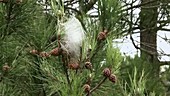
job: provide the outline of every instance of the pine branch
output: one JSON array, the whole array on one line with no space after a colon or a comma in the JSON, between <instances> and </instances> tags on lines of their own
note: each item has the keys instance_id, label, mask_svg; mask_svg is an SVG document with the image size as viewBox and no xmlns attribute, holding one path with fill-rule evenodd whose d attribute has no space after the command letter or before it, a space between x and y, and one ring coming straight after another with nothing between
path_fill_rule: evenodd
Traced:
<instances>
[{"instance_id":1,"label":"pine branch","mask_svg":"<svg viewBox=\"0 0 170 96\"><path fill-rule=\"evenodd\" d=\"M103 80L102 80L97 84L99 85L97 85L92 89L91 89L89 93L91 94L93 92L97 89L106 81L107 77L104 77Z\"/></svg>"},{"instance_id":2,"label":"pine branch","mask_svg":"<svg viewBox=\"0 0 170 96\"><path fill-rule=\"evenodd\" d=\"M98 0L90 0L88 4L87 4L85 9L84 12L87 13L93 6Z\"/></svg>"},{"instance_id":3,"label":"pine branch","mask_svg":"<svg viewBox=\"0 0 170 96\"><path fill-rule=\"evenodd\" d=\"M144 3L141 3L141 4L129 7L125 9L121 10L121 12L127 11L135 8L139 8L139 7L143 6L154 3L155 1L156 3L156 0L152 0Z\"/></svg>"},{"instance_id":4,"label":"pine branch","mask_svg":"<svg viewBox=\"0 0 170 96\"><path fill-rule=\"evenodd\" d=\"M94 5L98 0L90 0L88 4L88 1L83 2L82 0L79 0L80 12L86 13L91 9L92 9Z\"/></svg>"},{"instance_id":5,"label":"pine branch","mask_svg":"<svg viewBox=\"0 0 170 96\"><path fill-rule=\"evenodd\" d=\"M160 30L165 31L170 31L170 29L166 28L160 28Z\"/></svg>"},{"instance_id":6,"label":"pine branch","mask_svg":"<svg viewBox=\"0 0 170 96\"><path fill-rule=\"evenodd\" d=\"M69 77L68 71L67 67L66 67L68 63L68 59L66 55L68 54L64 55L62 53L62 56L63 66L66 77L69 87L71 88L71 83Z\"/></svg>"},{"instance_id":7,"label":"pine branch","mask_svg":"<svg viewBox=\"0 0 170 96\"><path fill-rule=\"evenodd\" d=\"M63 7L67 10L68 9L69 9L74 11L80 15L82 15L82 13L78 10L74 8L66 6Z\"/></svg>"}]
</instances>

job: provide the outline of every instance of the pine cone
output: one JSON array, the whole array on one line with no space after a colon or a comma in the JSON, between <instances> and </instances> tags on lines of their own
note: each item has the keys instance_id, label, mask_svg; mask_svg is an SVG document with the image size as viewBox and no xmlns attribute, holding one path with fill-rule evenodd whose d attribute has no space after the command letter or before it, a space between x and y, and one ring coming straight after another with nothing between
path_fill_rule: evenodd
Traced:
<instances>
[{"instance_id":1,"label":"pine cone","mask_svg":"<svg viewBox=\"0 0 170 96\"><path fill-rule=\"evenodd\" d=\"M39 57L49 57L50 56L49 53L45 52L41 52L39 55L41 56Z\"/></svg>"},{"instance_id":2,"label":"pine cone","mask_svg":"<svg viewBox=\"0 0 170 96\"><path fill-rule=\"evenodd\" d=\"M80 67L78 63L70 63L72 64L68 64L68 68L74 70L78 69Z\"/></svg>"},{"instance_id":3,"label":"pine cone","mask_svg":"<svg viewBox=\"0 0 170 96\"><path fill-rule=\"evenodd\" d=\"M4 72L8 72L10 68L8 64L6 62L5 66L4 64L2 69Z\"/></svg>"},{"instance_id":4,"label":"pine cone","mask_svg":"<svg viewBox=\"0 0 170 96\"><path fill-rule=\"evenodd\" d=\"M33 55L36 55L40 53L36 50L34 49L29 52Z\"/></svg>"},{"instance_id":5,"label":"pine cone","mask_svg":"<svg viewBox=\"0 0 170 96\"><path fill-rule=\"evenodd\" d=\"M103 75L106 77L110 77L111 73L111 70L109 68L105 68L103 71Z\"/></svg>"},{"instance_id":6,"label":"pine cone","mask_svg":"<svg viewBox=\"0 0 170 96\"><path fill-rule=\"evenodd\" d=\"M85 92L87 93L90 92L90 85L89 84L85 84L83 87Z\"/></svg>"},{"instance_id":7,"label":"pine cone","mask_svg":"<svg viewBox=\"0 0 170 96\"><path fill-rule=\"evenodd\" d=\"M116 76L113 74L111 74L109 78L110 81L114 83L116 82Z\"/></svg>"},{"instance_id":8,"label":"pine cone","mask_svg":"<svg viewBox=\"0 0 170 96\"><path fill-rule=\"evenodd\" d=\"M92 67L92 66L91 62L85 62L85 66L87 69L91 69Z\"/></svg>"},{"instance_id":9,"label":"pine cone","mask_svg":"<svg viewBox=\"0 0 170 96\"><path fill-rule=\"evenodd\" d=\"M99 41L107 39L106 38L107 34L107 30L104 30L104 32L101 32L99 33L97 38Z\"/></svg>"},{"instance_id":10,"label":"pine cone","mask_svg":"<svg viewBox=\"0 0 170 96\"><path fill-rule=\"evenodd\" d=\"M61 52L61 49L60 48L56 48L52 50L51 50L49 54L55 56L59 56Z\"/></svg>"}]
</instances>

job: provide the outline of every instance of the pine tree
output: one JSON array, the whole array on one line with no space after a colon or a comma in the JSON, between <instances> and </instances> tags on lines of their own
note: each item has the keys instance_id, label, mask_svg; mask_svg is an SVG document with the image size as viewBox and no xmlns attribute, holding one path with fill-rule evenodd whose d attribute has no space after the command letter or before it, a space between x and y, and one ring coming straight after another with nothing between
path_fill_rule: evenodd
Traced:
<instances>
[{"instance_id":1,"label":"pine tree","mask_svg":"<svg viewBox=\"0 0 170 96\"><path fill-rule=\"evenodd\" d=\"M146 94L148 81L152 81L152 78L148 78L147 73L150 67L141 65L144 63L149 63L137 58L132 59L128 57L124 58L118 49L113 47L112 39L120 38L128 33L124 34L125 29L129 29L124 21L125 17L124 7L122 4L123 1L117 0L0 0L0 68L3 70L0 70L0 96L104 96L102 95L111 96L142 96ZM150 96L159 95L161 95L153 89ZM156 87L150 86L152 88Z\"/></svg>"},{"instance_id":2,"label":"pine tree","mask_svg":"<svg viewBox=\"0 0 170 96\"><path fill-rule=\"evenodd\" d=\"M117 50L113 49L112 44L112 39L118 37L119 27L116 23L119 20L118 15L120 5L118 1L105 0L90 2L87 5L83 2L79 2L81 6L78 13L72 11L74 11L64 4L74 3L71 1L67 1L69 2L50 0L52 1L48 1L22 0L2 0L0 4L0 17L1 21L0 25L1 35L0 42L1 46L0 50L1 50L0 60L2 71L1 69L0 94L3 96L7 96L11 95L18 96L47 96L80 96L84 95L91 96L89 95L107 94L111 96L116 93L112 93L116 80L116 70L119 66L122 59L121 55ZM70 64L69 59L71 57L67 51L62 47L64 43L61 43L63 39L66 34L63 28L63 24L68 21L72 16L78 19L85 31L85 37L80 47L80 54L77 60L76 64ZM98 9L99 19L92 18L92 16L85 14L93 7L89 4L96 4L100 7ZM108 1L111 3L107 4ZM69 34L74 34L70 32Z\"/></svg>"}]
</instances>

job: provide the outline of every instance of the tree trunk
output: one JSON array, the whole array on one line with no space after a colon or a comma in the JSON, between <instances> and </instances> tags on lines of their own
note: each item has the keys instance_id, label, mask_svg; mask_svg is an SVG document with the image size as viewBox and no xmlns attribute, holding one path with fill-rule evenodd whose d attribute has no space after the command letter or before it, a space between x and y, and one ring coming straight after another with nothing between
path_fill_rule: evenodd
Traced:
<instances>
[{"instance_id":1,"label":"tree trunk","mask_svg":"<svg viewBox=\"0 0 170 96\"><path fill-rule=\"evenodd\" d=\"M159 74L159 64L156 62L158 61L157 56L157 21L158 15L157 8L158 10L157 4L157 0L154 0L156 2L153 2L153 0L147 0L141 0L141 3L147 3L147 4L141 7L140 18L140 44L141 52L141 56L143 59L148 61L151 62L153 69L153 73L157 75ZM146 2L151 2L152 1L152 2L153 3L148 3Z\"/></svg>"}]
</instances>

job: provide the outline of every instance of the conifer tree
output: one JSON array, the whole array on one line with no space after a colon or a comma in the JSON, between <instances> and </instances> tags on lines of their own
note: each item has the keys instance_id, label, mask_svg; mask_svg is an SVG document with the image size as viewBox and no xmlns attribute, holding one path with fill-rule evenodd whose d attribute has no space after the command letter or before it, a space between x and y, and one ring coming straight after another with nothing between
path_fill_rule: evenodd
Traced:
<instances>
[{"instance_id":1,"label":"conifer tree","mask_svg":"<svg viewBox=\"0 0 170 96\"><path fill-rule=\"evenodd\" d=\"M154 80L150 77L148 80L147 73L150 67L146 66L144 68L141 64L149 62L140 61L140 58L136 58L132 59L127 57L126 60L120 53L119 49L113 47L113 40L121 37L129 33L124 34L124 30L128 29L127 25L128 21L122 21L126 18L129 18L124 11L125 6L121 5L124 0L0 0L0 68L3 70L0 70L0 96L104 96L102 95L111 96L142 96L150 93L146 93L148 81ZM157 92L153 91L150 96L159 95L163 91ZM150 90L156 87L150 86Z\"/></svg>"},{"instance_id":2,"label":"conifer tree","mask_svg":"<svg viewBox=\"0 0 170 96\"><path fill-rule=\"evenodd\" d=\"M117 79L116 72L116 68L118 74L118 68L122 59L121 55L112 46L112 39L117 38L120 31L119 30L118 22L120 18L118 16L120 5L119 1L106 0L92 0L87 4L83 1L78 2L79 8L73 10L72 7L76 6L73 1L49 0L44 1L42 0L1 0L0 7L0 21L1 39L0 37L1 51L0 60L2 71L1 69L0 94L3 96L72 96L92 95L105 94L111 95L115 94L113 91ZM99 18L92 18L93 16L87 13L94 5L98 5L97 12ZM82 30L84 38L78 35ZM68 21L74 17L73 21ZM77 27L75 22L78 22ZM108 4L105 2L111 2ZM77 29L77 33L74 33Z\"/></svg>"}]
</instances>

